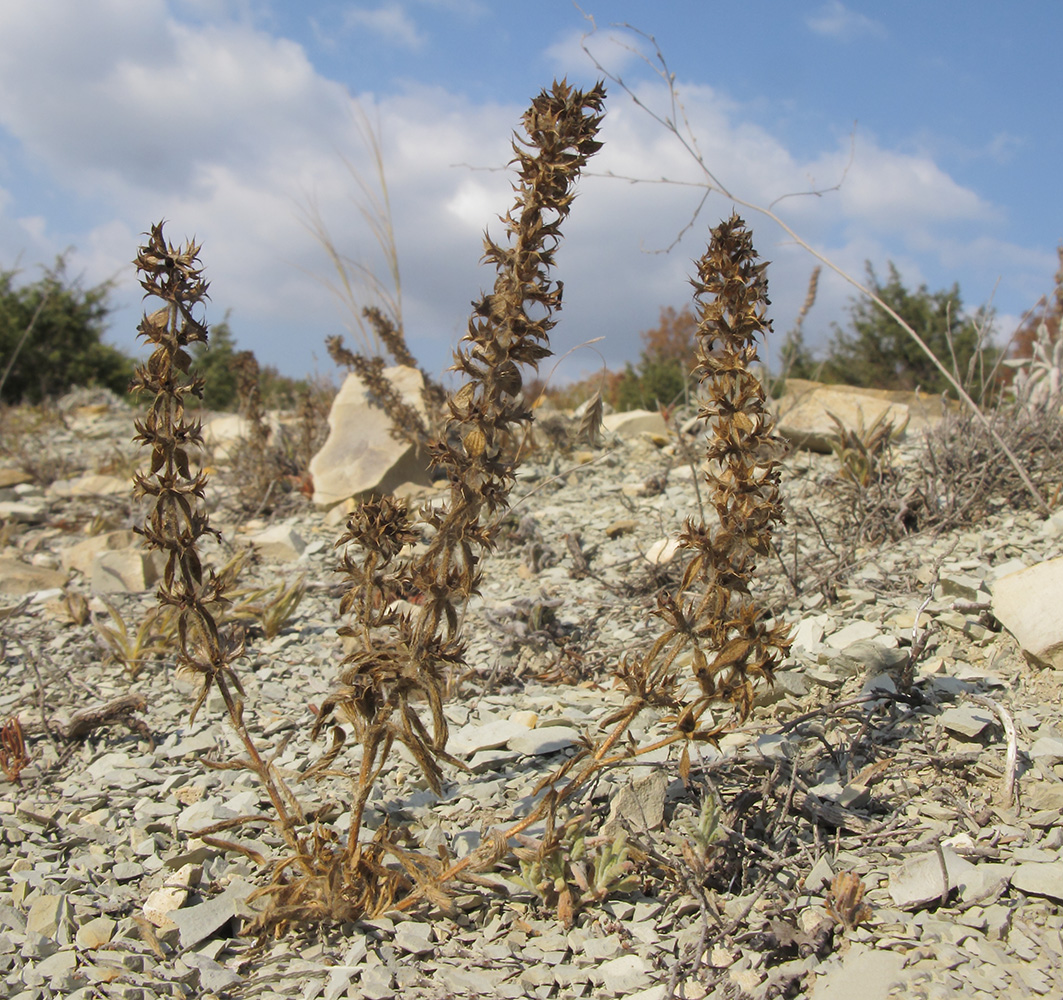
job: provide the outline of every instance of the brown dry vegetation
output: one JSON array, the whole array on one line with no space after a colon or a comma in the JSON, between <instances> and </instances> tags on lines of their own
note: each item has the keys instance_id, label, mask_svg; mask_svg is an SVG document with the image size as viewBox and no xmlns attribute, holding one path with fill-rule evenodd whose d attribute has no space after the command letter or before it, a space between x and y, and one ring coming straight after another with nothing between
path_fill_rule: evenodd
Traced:
<instances>
[{"instance_id":1,"label":"brown dry vegetation","mask_svg":"<svg viewBox=\"0 0 1063 1000\"><path fill-rule=\"evenodd\" d=\"M506 517L520 462L532 445L534 372L550 354L549 335L562 301L554 260L579 175L597 148L605 93L556 83L533 100L514 146L516 203L503 219L505 239L486 242L485 258L496 270L493 289L477 301L453 365L462 382L450 395L426 377L428 412L445 414L433 427L395 399L381 373L383 362L329 345L334 357L360 374L401 435L421 446L448 483L445 503L417 511L393 495L362 499L336 543L345 577L339 604L347 650L330 692L316 709L309 735L330 745L300 779L343 778L350 822L345 839L308 806L273 761L279 751L252 738L238 669L249 615L269 634L298 603L304 583L276 594L237 592L238 565L215 568L202 560L202 542L215 534L205 500L209 477L196 464L203 436L187 404L204 391L188 348L209 338L201 310L207 287L197 245L173 246L156 224L135 260L144 290L162 303L139 327L154 351L133 380L147 408L135 425L147 462L135 478L135 496L149 508L138 531L166 557L158 609L143 636L114 610L110 643L133 677L164 642L152 629L166 629L178 671L199 678L192 717L217 690L243 753L211 765L253 773L274 810L270 822L284 845L274 861L222 835L261 818L234 820L199 833L211 845L243 853L269 872L259 916L247 931L263 940L299 926L336 924L419 908L453 914L458 887L496 888L490 873L506 865L566 927L611 896L639 886L693 895L706 927L700 946L735 929L708 931L710 888L765 889L796 840L789 817L801 813L813 823L864 833L859 816L833 814L804 790L800 761L727 774L725 760L706 761L700 753L749 719L757 682L770 682L790 649L790 628L757 585L765 564L783 556L797 531L823 539L819 578L794 565L787 577L796 594L825 590L855 564L859 549L916 532L943 531L1002 504L1029 504L1028 478L1055 503L1060 493L1058 397L1021 397L995 410L992 427L975 416L952 414L926 436L926 463L902 468L892 461L890 426L871 427L863 436L839 429L832 524L808 524L796 510L784 534L780 479L784 454L758 372L758 344L768 332L766 271L744 222L735 215L714 228L695 275L693 308L665 315L645 343L655 358L678 362L678 347L692 340L698 416L706 433L702 487L707 510L685 522L682 570L654 577L656 638L607 668L627 699L538 789L542 794L518 822L495 832L464 859L408 841L385 822L370 832L363 822L367 804L395 750L405 747L433 792L465 764L447 752L446 700L470 672L462 626L467 608L511 526ZM682 818L650 845L599 833L589 808L589 790L604 773L676 744L683 746L675 769L689 795ZM840 933L851 933L871 916L860 879L842 872L827 894L827 911ZM895 737L914 698L904 689L876 718L860 716L847 752L851 771L860 745ZM298 477L305 462L292 467L255 465L234 470L248 494L247 509L261 511L282 477ZM257 456L269 453L253 357L241 362L242 405ZM17 717L0 731L0 766L14 782L31 758ZM780 924L766 948L829 950L833 926L789 937ZM399 327L376 311L366 316L396 362L414 364ZM641 744L634 723L652 711L670 726L667 736ZM1029 459L1026 480L1001 458L1001 442ZM598 432L602 400L598 395L579 430L590 438ZM844 723L853 704L825 705L815 718ZM109 716L127 723L136 706L124 703ZM566 537L574 556L582 558L577 537ZM756 778L761 793L739 787Z\"/></svg>"}]
</instances>

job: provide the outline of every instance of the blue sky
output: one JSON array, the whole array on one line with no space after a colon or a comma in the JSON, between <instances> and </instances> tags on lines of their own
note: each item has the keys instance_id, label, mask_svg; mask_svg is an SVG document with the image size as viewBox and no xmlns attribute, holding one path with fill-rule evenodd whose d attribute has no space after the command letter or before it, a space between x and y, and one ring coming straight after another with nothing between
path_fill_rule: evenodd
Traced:
<instances>
[{"instance_id":1,"label":"blue sky","mask_svg":"<svg viewBox=\"0 0 1063 1000\"><path fill-rule=\"evenodd\" d=\"M508 141L530 96L557 76L587 86L598 76L590 54L661 116L671 107L650 35L673 72L688 141L735 198L774 208L800 236L858 278L869 260L882 275L893 260L909 287L960 285L966 308L992 303L1001 342L1038 297L1051 291L1063 229L1057 189L1063 142L1057 123L1063 88L1057 67L1063 8L1054 3L922 2L865 3L813 0L614 2L551 0L302 0L0 0L0 267L20 267L27 280L68 247L70 267L88 283L117 278L110 340L133 350L140 298L131 266L141 232L163 217L173 241L196 235L213 288L208 322L229 312L237 343L289 374L332 373L323 338L351 327L347 343L360 347L359 334L341 300L326 287L333 274L328 256L306 223L317 213L339 251L387 282L387 270L363 213L377 177L359 122L372 122L379 138L401 275L402 314L411 348L427 369L442 371L465 327L470 302L494 277L479 264L483 233L509 205ZM609 86L603 149L584 176L557 260L566 303L551 341L568 377L637 357L640 331L654 324L662 306L688 302L691 261L703 252L708 229L733 209L730 199L711 193L691 227L705 177L687 149L614 83ZM742 207L769 271L777 343L793 321L815 262L772 222ZM832 322L844 321L852 289L828 273L804 329L813 346L827 342ZM356 285L358 301L375 302L374 289Z\"/></svg>"}]
</instances>

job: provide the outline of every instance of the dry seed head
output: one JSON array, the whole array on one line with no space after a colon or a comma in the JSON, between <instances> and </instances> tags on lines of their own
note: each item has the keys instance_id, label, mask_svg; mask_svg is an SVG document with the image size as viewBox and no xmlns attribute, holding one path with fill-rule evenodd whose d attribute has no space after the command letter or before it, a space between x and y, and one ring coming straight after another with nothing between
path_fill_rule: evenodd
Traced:
<instances>
[{"instance_id":1,"label":"dry seed head","mask_svg":"<svg viewBox=\"0 0 1063 1000\"><path fill-rule=\"evenodd\" d=\"M778 495L777 444L762 385L750 367L757 359L756 337L770 329L765 265L757 263L750 234L735 215L713 230L708 252L698 263L698 277L693 282L698 307L697 370L706 398L699 412L710 426L707 481L718 523L713 527L688 521L680 540L691 555L676 595L661 594L656 612L667 628L640 662L626 661L619 674L631 692L633 708L654 704L670 706L677 735L691 740L714 739L724 727L702 725L703 716L715 700L729 700L742 719L752 707L752 679L768 677L789 646L787 625L768 625L767 615L750 596L756 558L770 553L772 526L783 518ZM681 699L675 663L687 650L700 693L692 702ZM704 594L699 600L684 601L681 596L700 585Z\"/></svg>"},{"instance_id":2,"label":"dry seed head","mask_svg":"<svg viewBox=\"0 0 1063 1000\"><path fill-rule=\"evenodd\" d=\"M494 289L476 304L454 366L465 375L465 384L447 402L451 432L431 445L434 464L444 467L452 488L448 505L422 512L422 523L435 532L425 552L413 559L400 558L401 544L415 537L406 508L386 500L362 502L340 543L359 542L361 553L347 553L343 564L351 584L340 606L356 619L341 634L362 640L346 658L338 687L323 704L314 731L320 731L335 712L352 722L363 751L351 821L349 850L357 854L362 812L376 776L396 740L412 753L433 789L441 782L440 760L459 764L445 752L447 726L442 707L446 671L464 662L464 648L457 633L464 604L479 589L481 553L492 544L495 528L481 516L505 506L516 462L503 451L510 429L531 418L519 395L522 364L535 364L550 353L545 339L560 301L560 286L551 283L547 270L560 237L558 223L570 210L571 189L587 156L594 151L603 93L599 86L586 95L557 83L551 91L538 95L525 119L528 141L513 144L519 176L515 208L503 218L509 239L506 247L487 241L485 255L498 269ZM416 618L385 610L403 590L421 595ZM420 718L426 704L431 714L431 728Z\"/></svg>"}]
</instances>

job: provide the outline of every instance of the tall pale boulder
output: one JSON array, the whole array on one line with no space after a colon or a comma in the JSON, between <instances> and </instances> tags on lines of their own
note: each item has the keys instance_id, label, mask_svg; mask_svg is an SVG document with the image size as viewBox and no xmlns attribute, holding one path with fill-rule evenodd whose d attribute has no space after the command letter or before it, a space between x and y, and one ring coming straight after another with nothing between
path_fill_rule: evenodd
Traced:
<instances>
[{"instance_id":1,"label":"tall pale boulder","mask_svg":"<svg viewBox=\"0 0 1063 1000\"><path fill-rule=\"evenodd\" d=\"M311 461L310 470L315 489L313 502L320 507L330 507L351 498L373 492L390 492L403 483L429 485L428 457L392 435L390 419L384 411L370 403L367 390L359 376L351 372L333 402L329 417L330 433L324 445ZM417 369L404 366L385 368L383 373L405 402L427 419L422 397L423 377Z\"/></svg>"},{"instance_id":2,"label":"tall pale boulder","mask_svg":"<svg viewBox=\"0 0 1063 1000\"><path fill-rule=\"evenodd\" d=\"M1027 660L1039 666L1063 670L1063 621L1059 610L1063 605L1063 557L1045 561L999 578L992 584L992 613L1015 638Z\"/></svg>"},{"instance_id":3,"label":"tall pale boulder","mask_svg":"<svg viewBox=\"0 0 1063 1000\"><path fill-rule=\"evenodd\" d=\"M831 441L839 431L830 414L836 416L847 430L869 429L881 417L892 424L897 432L912 433L939 419L942 414L942 403L939 397L919 393L825 384L806 380L788 379L784 396L774 402L773 409L777 417L777 432L796 447L826 453L832 452Z\"/></svg>"}]
</instances>

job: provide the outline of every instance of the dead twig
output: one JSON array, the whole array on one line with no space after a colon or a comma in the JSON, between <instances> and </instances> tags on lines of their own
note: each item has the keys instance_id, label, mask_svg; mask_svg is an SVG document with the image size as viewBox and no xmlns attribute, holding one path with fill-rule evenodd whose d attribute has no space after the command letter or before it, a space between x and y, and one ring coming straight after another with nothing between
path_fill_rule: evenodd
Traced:
<instances>
[{"instance_id":1,"label":"dead twig","mask_svg":"<svg viewBox=\"0 0 1063 1000\"><path fill-rule=\"evenodd\" d=\"M68 743L83 739L98 729L117 724L121 724L138 733L154 745L154 741L149 728L142 720L136 718L135 713L146 711L146 700L138 695L126 695L101 705L88 708L73 714L65 724L56 718L47 719L42 714L42 723L28 722L22 725L22 731L27 735L45 733L53 739L58 738Z\"/></svg>"},{"instance_id":2,"label":"dead twig","mask_svg":"<svg viewBox=\"0 0 1063 1000\"><path fill-rule=\"evenodd\" d=\"M1018 752L1016 731L1013 720L1005 708L994 700L982 695L968 693L963 696L968 700L976 703L993 711L1001 723L1007 742L1007 751L1002 790L1006 805L1012 805L1015 797L1015 792Z\"/></svg>"}]
</instances>

